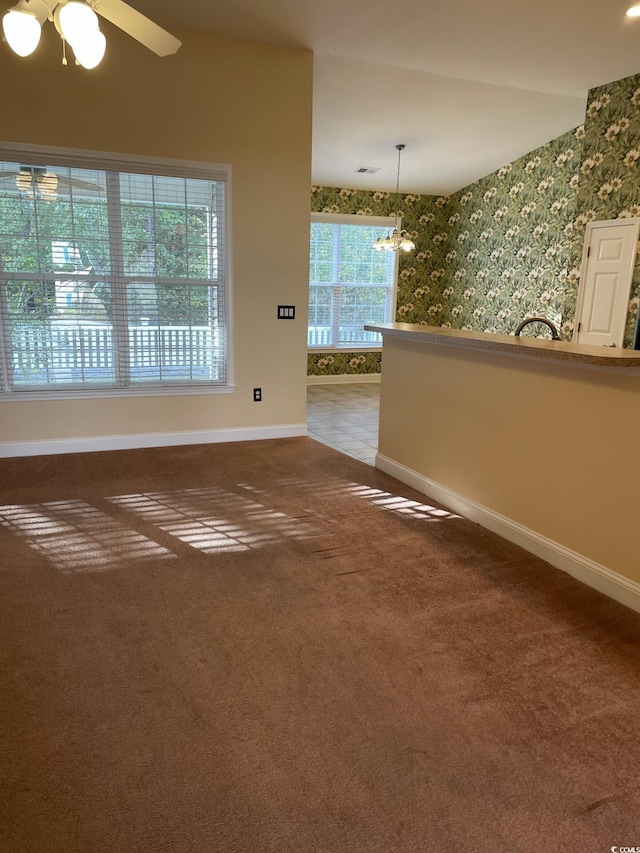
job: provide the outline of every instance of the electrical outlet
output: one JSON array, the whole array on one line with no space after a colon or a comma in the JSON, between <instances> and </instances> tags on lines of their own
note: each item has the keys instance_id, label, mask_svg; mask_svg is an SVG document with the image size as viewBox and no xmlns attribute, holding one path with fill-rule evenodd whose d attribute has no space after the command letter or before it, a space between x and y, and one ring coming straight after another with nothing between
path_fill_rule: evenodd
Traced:
<instances>
[{"instance_id":1,"label":"electrical outlet","mask_svg":"<svg viewBox=\"0 0 640 853\"><path fill-rule=\"evenodd\" d=\"M254 388L253 391L253 398L254 402L261 402L262 400L262 389L260 388Z\"/></svg>"}]
</instances>

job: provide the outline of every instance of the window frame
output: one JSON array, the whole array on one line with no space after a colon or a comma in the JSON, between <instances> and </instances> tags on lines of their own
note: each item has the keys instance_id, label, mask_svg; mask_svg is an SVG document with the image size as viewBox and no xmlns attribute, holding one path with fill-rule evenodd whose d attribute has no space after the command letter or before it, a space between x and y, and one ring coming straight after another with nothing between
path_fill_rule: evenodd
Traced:
<instances>
[{"instance_id":1,"label":"window frame","mask_svg":"<svg viewBox=\"0 0 640 853\"><path fill-rule=\"evenodd\" d=\"M379 216L360 214L348 214L323 211L311 213L310 226L315 222L328 224L347 225L355 225L379 227L387 232L393 229L397 222L400 229L401 221L394 216ZM367 342L342 345L338 344L327 346L308 346L308 319L307 317L307 350L309 354L321 353L350 352L367 352L380 351L382 347L382 339L378 342ZM393 269L393 281L391 287L391 322L395 316L395 312L397 300L399 260L397 251L393 255L394 260ZM309 276L309 292L312 285Z\"/></svg>"},{"instance_id":2,"label":"window frame","mask_svg":"<svg viewBox=\"0 0 640 853\"><path fill-rule=\"evenodd\" d=\"M5 349L0 328L0 342L3 347L0 357L0 369L5 369L4 389L0 388L0 402L38 400L88 399L95 398L226 394L235 392L234 374L232 240L231 227L232 171L230 165L195 161L69 148L0 142L0 159L16 163L43 162L52 167L90 169L114 173L127 173L161 177L170 177L218 182L224 184L224 221L222 227L222 244L225 258L223 281L219 286L224 290L224 344L223 355L225 371L225 382L219 384L195 383L136 384L106 387L94 386L66 388L62 385L30 388L12 388L8 381L9 365L5 365ZM189 278L184 278L184 284L188 286Z\"/></svg>"}]
</instances>

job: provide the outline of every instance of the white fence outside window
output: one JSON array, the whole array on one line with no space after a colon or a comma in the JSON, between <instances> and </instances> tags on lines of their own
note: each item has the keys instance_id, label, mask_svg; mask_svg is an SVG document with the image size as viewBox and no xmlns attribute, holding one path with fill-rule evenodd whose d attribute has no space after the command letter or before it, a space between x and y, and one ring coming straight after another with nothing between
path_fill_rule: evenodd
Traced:
<instances>
[{"instance_id":1,"label":"white fence outside window","mask_svg":"<svg viewBox=\"0 0 640 853\"><path fill-rule=\"evenodd\" d=\"M89 376L107 381L114 374L115 366L112 326L104 324L52 324L46 325L14 327L11 334L13 381L15 388L39 385L42 381L74 384L74 379L85 379ZM177 379L216 379L216 343L212 329L208 327L133 325L128 328L128 360L133 380L150 372Z\"/></svg>"}]
</instances>

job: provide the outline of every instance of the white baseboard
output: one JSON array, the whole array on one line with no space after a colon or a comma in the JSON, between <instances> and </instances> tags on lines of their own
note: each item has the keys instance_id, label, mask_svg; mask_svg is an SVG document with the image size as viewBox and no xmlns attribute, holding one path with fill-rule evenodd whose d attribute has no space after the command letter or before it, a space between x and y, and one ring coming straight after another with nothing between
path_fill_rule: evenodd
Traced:
<instances>
[{"instance_id":1,"label":"white baseboard","mask_svg":"<svg viewBox=\"0 0 640 853\"><path fill-rule=\"evenodd\" d=\"M380 383L381 373L375 374L352 374L326 375L307 375L307 385L338 384L346 384Z\"/></svg>"},{"instance_id":2,"label":"white baseboard","mask_svg":"<svg viewBox=\"0 0 640 853\"><path fill-rule=\"evenodd\" d=\"M130 449L198 444L260 440L304 436L308 435L305 423L262 427L234 428L162 433L100 436L35 441L9 442L0 443L0 458Z\"/></svg>"},{"instance_id":3,"label":"white baseboard","mask_svg":"<svg viewBox=\"0 0 640 853\"><path fill-rule=\"evenodd\" d=\"M456 513L496 533L609 597L640 613L640 584L633 581L546 537L452 490L381 454L376 455L377 468L426 495Z\"/></svg>"}]
</instances>

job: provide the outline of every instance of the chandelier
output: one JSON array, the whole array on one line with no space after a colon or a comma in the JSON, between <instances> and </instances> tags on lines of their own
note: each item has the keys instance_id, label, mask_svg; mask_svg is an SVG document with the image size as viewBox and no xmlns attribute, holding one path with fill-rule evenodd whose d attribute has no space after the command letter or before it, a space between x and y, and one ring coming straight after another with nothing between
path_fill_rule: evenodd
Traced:
<instances>
[{"instance_id":1,"label":"chandelier","mask_svg":"<svg viewBox=\"0 0 640 853\"><path fill-rule=\"evenodd\" d=\"M95 68L102 60L106 47L106 38L100 30L98 16L91 6L81 0L69 0L65 3L54 0L21 0L3 16L3 28L5 39L13 51L23 57L28 56L35 51L40 39L42 24L47 20L52 21L63 42L63 65L67 65L66 54L66 43L72 47L76 63L87 69Z\"/></svg>"},{"instance_id":2,"label":"chandelier","mask_svg":"<svg viewBox=\"0 0 640 853\"><path fill-rule=\"evenodd\" d=\"M57 199L58 183L58 178L56 174L47 171L45 167L21 166L20 170L16 176L15 181L17 189L31 199L39 197L46 201L51 201Z\"/></svg>"},{"instance_id":3,"label":"chandelier","mask_svg":"<svg viewBox=\"0 0 640 853\"><path fill-rule=\"evenodd\" d=\"M389 232L385 238L380 237L374 242L373 247L376 250L400 251L409 252L415 249L415 245L406 230L399 230L399 221L398 212L396 208L395 217L396 221L394 229ZM400 160L401 154L405 147L405 144L397 144L398 158L396 189L396 199L399 203Z\"/></svg>"}]
</instances>

